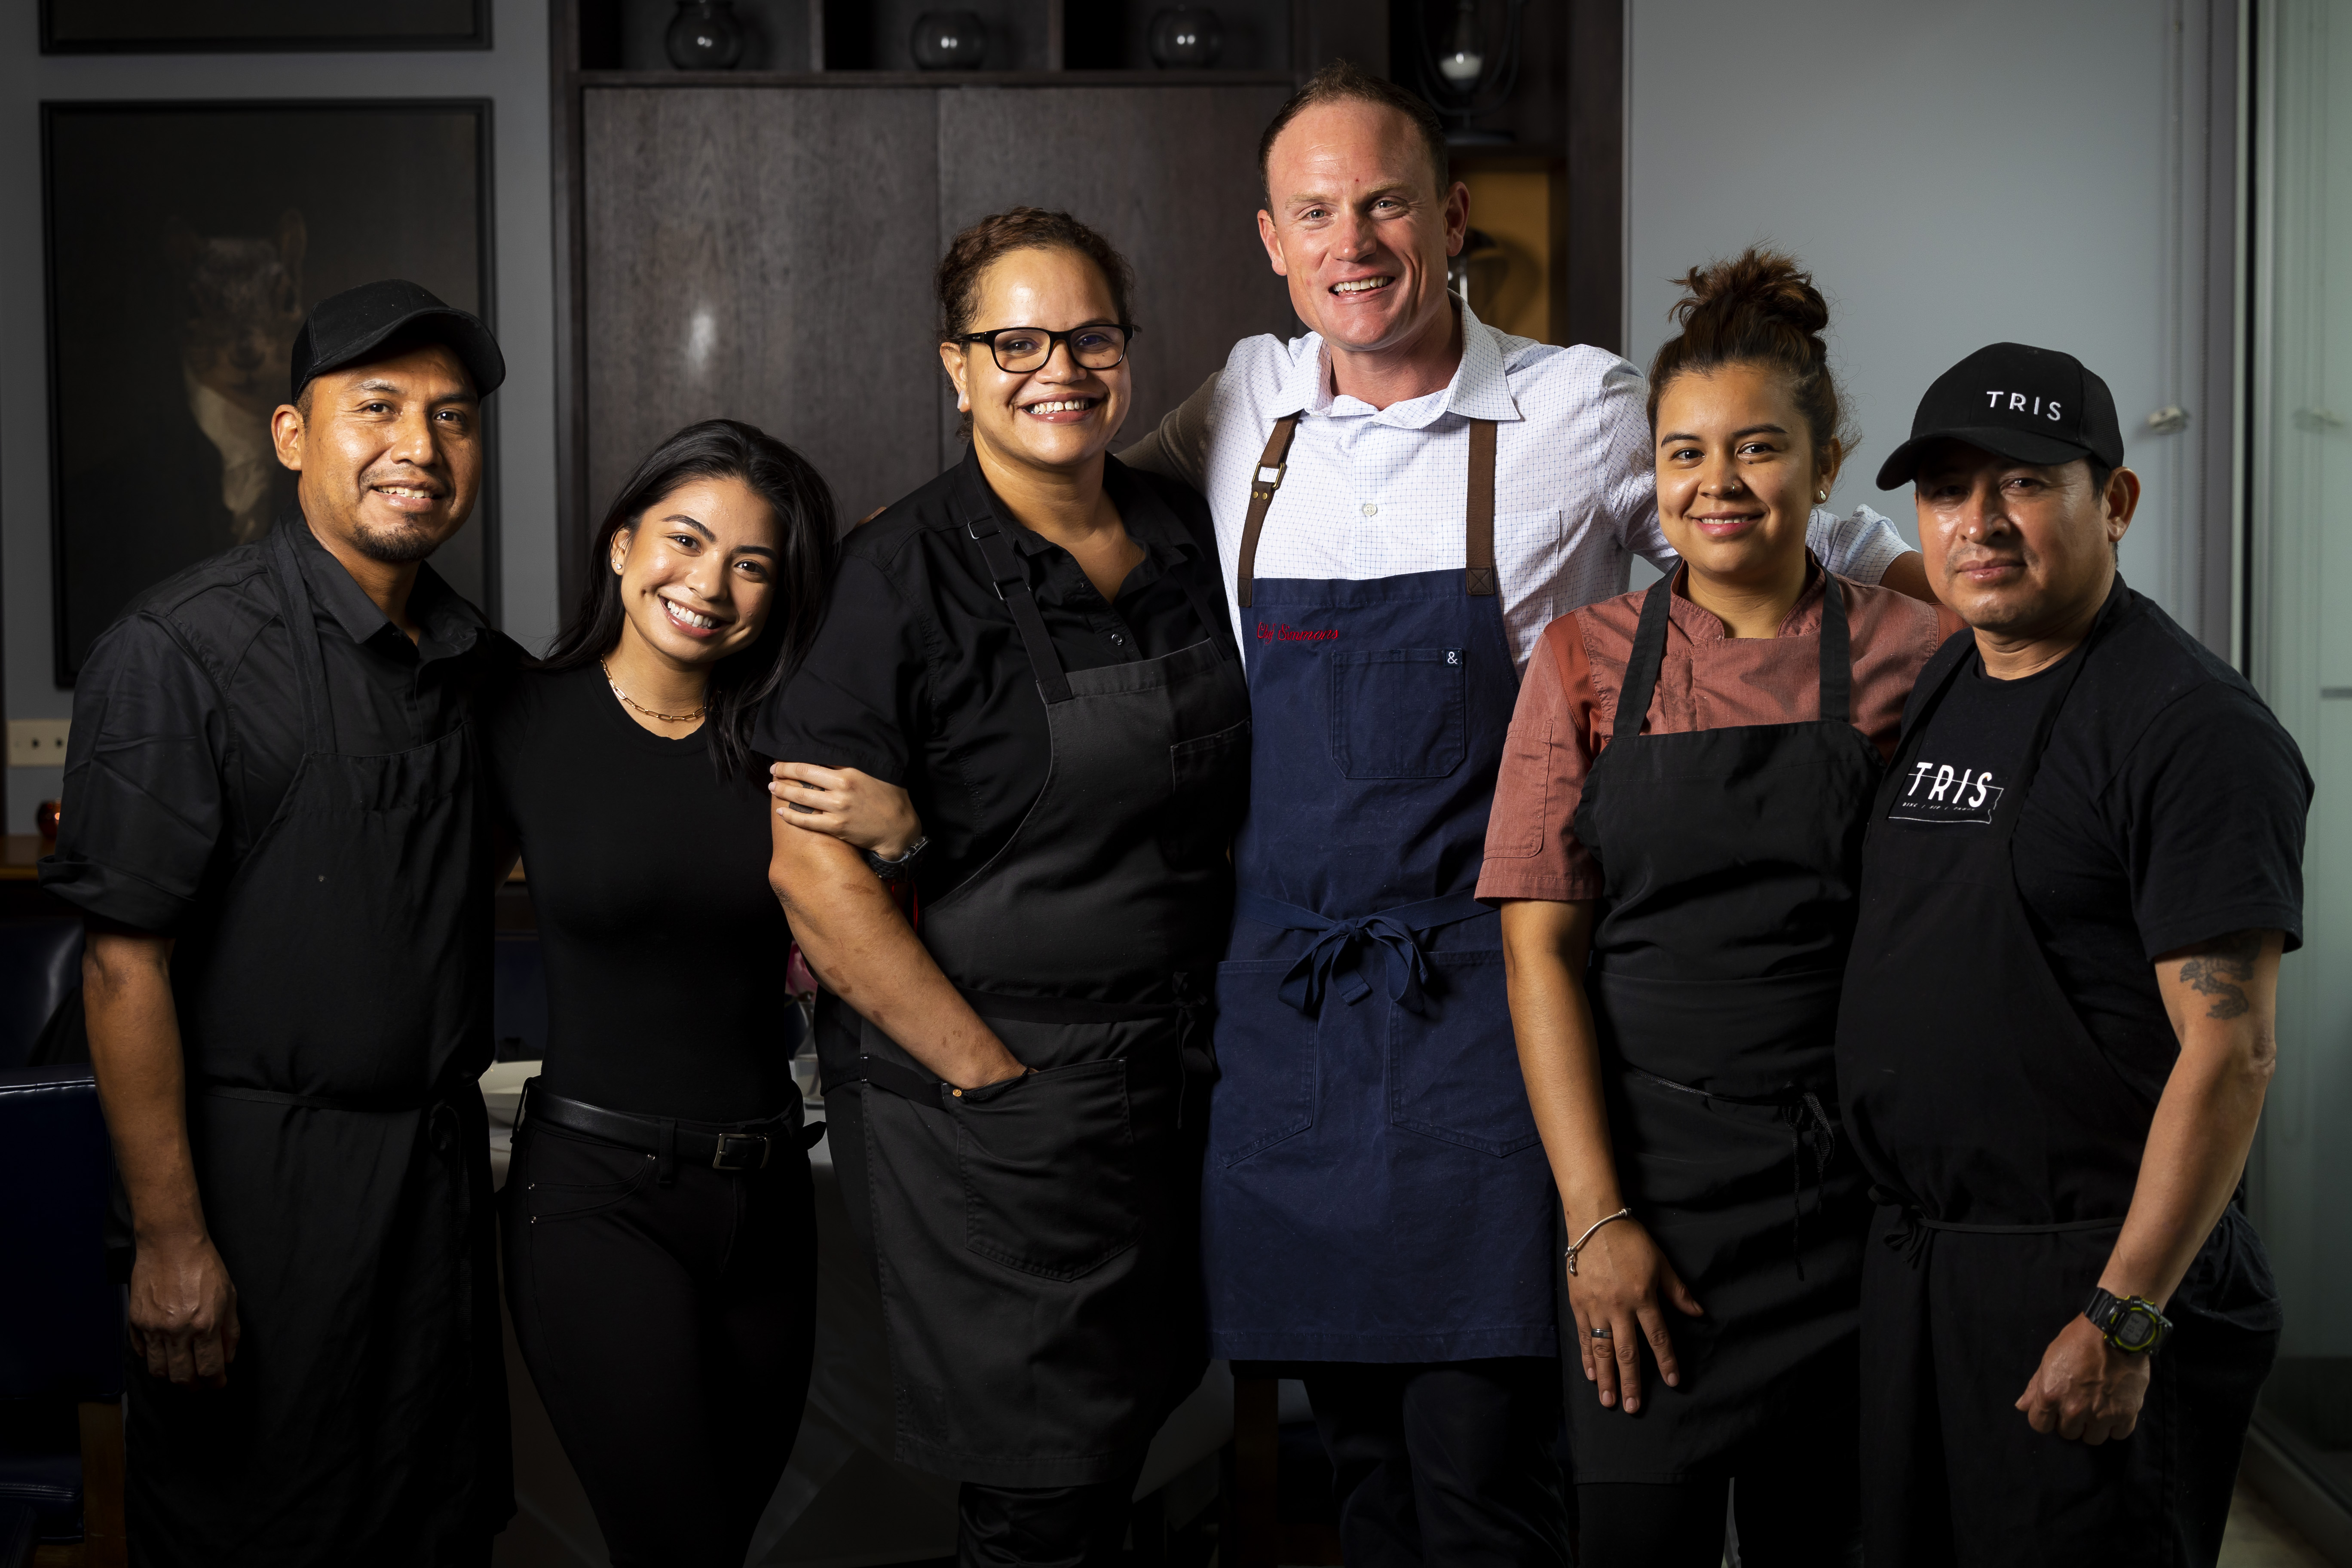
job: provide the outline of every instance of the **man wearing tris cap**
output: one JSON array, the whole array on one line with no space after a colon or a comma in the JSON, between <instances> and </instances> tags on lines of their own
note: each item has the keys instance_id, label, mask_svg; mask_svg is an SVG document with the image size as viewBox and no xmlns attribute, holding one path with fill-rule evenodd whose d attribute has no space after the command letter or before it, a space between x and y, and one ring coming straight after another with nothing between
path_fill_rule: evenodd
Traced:
<instances>
[{"instance_id":1,"label":"man wearing tris cap","mask_svg":"<svg viewBox=\"0 0 2352 1568\"><path fill-rule=\"evenodd\" d=\"M290 399L271 418L278 460L299 473L298 505L266 539L215 555L145 595L99 639L77 685L58 851L39 868L43 885L86 912L84 983L90 1052L131 1210L128 1528L140 1564L488 1563L490 1537L513 1512L484 1106L475 1081L490 1061L488 849L470 713L477 690L511 667L514 648L424 563L470 515L483 476L482 405L505 367L483 323L410 283L386 280L322 301L295 340Z\"/></svg>"},{"instance_id":2,"label":"man wearing tris cap","mask_svg":"<svg viewBox=\"0 0 2352 1568\"><path fill-rule=\"evenodd\" d=\"M2139 498L2105 384L2066 353L2004 342L1973 353L1934 384L1879 485L1912 484L1929 583L1967 625L1922 671L1867 831L1859 922L1842 1004L1836 1054L1845 1120L1879 1204L1864 1268L1862 1331L1866 1556L1874 1568L1945 1564L2214 1563L2249 1417L2276 1347L2280 1311L2261 1242L2234 1199L2272 1069L2279 956L2300 942L2302 842L2312 785L2294 744L2248 683L2119 577L2116 554Z\"/></svg>"}]
</instances>

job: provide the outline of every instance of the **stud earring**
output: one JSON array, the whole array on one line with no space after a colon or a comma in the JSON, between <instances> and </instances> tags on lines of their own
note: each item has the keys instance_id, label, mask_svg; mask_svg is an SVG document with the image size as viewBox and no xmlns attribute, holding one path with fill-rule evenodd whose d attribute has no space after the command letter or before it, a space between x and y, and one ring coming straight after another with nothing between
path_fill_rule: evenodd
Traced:
<instances>
[{"instance_id":1,"label":"stud earring","mask_svg":"<svg viewBox=\"0 0 2352 1568\"><path fill-rule=\"evenodd\" d=\"M1817 489L1817 501L1825 502L1827 499L1827 493L1825 489Z\"/></svg>"}]
</instances>

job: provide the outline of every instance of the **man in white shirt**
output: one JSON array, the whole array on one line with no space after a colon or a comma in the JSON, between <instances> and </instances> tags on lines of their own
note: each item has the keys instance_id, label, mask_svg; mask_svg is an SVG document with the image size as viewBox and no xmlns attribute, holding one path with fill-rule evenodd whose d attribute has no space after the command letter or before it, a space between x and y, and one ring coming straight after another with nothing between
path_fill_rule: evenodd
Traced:
<instances>
[{"instance_id":1,"label":"man in white shirt","mask_svg":"<svg viewBox=\"0 0 2352 1568\"><path fill-rule=\"evenodd\" d=\"M1214 1353L1304 1377L1334 1470L1349 1564L1566 1564L1570 1552L1553 1441L1559 1412L1554 1198L1516 1063L1494 912L1472 898L1519 667L1550 619L1626 588L1632 554L1673 563L1657 520L1644 385L1633 365L1600 349L1550 347L1495 331L1446 293L1446 264L1468 228L1468 192L1448 179L1442 128L1419 99L1343 63L1324 69L1284 107L1261 141L1262 237L1308 335L1243 341L1222 373L1125 458L1192 481L1211 500L1231 605L1248 660L1254 725L1252 805L1234 853L1239 893L1233 945L1218 976L1217 1062L1203 1194L1203 1256ZM1906 548L1882 518L1818 513L1812 545L1832 571L1878 582Z\"/></svg>"}]
</instances>

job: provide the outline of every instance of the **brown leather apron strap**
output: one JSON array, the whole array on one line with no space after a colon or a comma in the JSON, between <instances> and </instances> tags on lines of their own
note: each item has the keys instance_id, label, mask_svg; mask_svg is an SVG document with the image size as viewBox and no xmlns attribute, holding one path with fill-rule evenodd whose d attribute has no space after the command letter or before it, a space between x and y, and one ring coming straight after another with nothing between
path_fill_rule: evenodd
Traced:
<instances>
[{"instance_id":1,"label":"brown leather apron strap","mask_svg":"<svg viewBox=\"0 0 2352 1568\"><path fill-rule=\"evenodd\" d=\"M1286 464L1286 455L1298 422L1298 415L1277 419L1253 475L1251 498L1240 547L1236 578L1237 604L1246 609L1252 603L1255 554L1268 508L1281 484Z\"/></svg>"},{"instance_id":2,"label":"brown leather apron strap","mask_svg":"<svg viewBox=\"0 0 2352 1568\"><path fill-rule=\"evenodd\" d=\"M1470 422L1470 448L1465 531L1465 591L1472 596L1492 596L1497 594L1494 536L1496 426L1494 420L1474 418Z\"/></svg>"},{"instance_id":3,"label":"brown leather apron strap","mask_svg":"<svg viewBox=\"0 0 2352 1568\"><path fill-rule=\"evenodd\" d=\"M1494 538L1496 426L1494 420L1472 419L1465 521L1465 590L1472 596L1493 596L1497 593ZM1252 605L1255 556L1266 513L1286 469L1286 455L1299 420L1296 414L1276 421L1254 473L1236 570L1236 601L1242 608Z\"/></svg>"}]
</instances>

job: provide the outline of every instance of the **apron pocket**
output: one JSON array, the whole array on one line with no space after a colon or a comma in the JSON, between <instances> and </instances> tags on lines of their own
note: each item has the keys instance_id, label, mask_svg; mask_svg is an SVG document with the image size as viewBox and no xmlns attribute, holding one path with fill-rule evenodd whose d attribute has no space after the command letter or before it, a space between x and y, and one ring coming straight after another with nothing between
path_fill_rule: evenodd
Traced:
<instances>
[{"instance_id":1,"label":"apron pocket","mask_svg":"<svg viewBox=\"0 0 2352 1568\"><path fill-rule=\"evenodd\" d=\"M1066 1281L1082 1278L1137 1242L1141 1223L1134 1132L1130 1122L1126 1060L1109 1059L1044 1070L953 1100L958 1163L966 1200L966 1247L972 1253L1040 1278Z\"/></svg>"},{"instance_id":2,"label":"apron pocket","mask_svg":"<svg viewBox=\"0 0 2352 1568\"><path fill-rule=\"evenodd\" d=\"M1467 655L1459 647L1370 650L1330 655L1329 747L1339 772L1348 778L1436 778L1450 775L1464 761L1465 751L1464 664Z\"/></svg>"},{"instance_id":3,"label":"apron pocket","mask_svg":"<svg viewBox=\"0 0 2352 1568\"><path fill-rule=\"evenodd\" d=\"M1212 1096L1208 1131L1209 1156L1227 1167L1235 1164L1314 1125L1317 1023L1281 999L1277 991L1293 961L1276 959L1220 963L1216 974L1215 1055L1217 1077Z\"/></svg>"},{"instance_id":4,"label":"apron pocket","mask_svg":"<svg viewBox=\"0 0 2352 1568\"><path fill-rule=\"evenodd\" d=\"M1517 1153L1539 1142L1517 1060L1500 951L1430 954L1433 974L1419 1016L1383 999L1389 1012L1387 1074L1391 1122L1398 1127L1500 1157Z\"/></svg>"},{"instance_id":5,"label":"apron pocket","mask_svg":"<svg viewBox=\"0 0 2352 1568\"><path fill-rule=\"evenodd\" d=\"M1160 839L1164 852L1174 866L1186 869L1214 863L1227 853L1239 822L1248 784L1251 723L1245 719L1220 731L1174 743L1169 747L1172 795L1169 807L1161 816Z\"/></svg>"}]
</instances>

